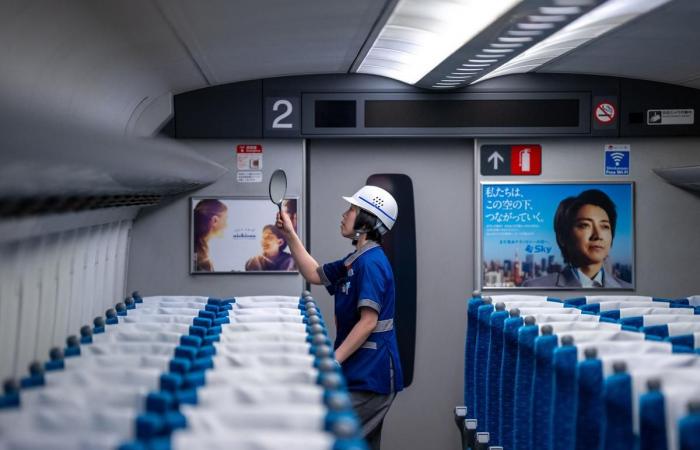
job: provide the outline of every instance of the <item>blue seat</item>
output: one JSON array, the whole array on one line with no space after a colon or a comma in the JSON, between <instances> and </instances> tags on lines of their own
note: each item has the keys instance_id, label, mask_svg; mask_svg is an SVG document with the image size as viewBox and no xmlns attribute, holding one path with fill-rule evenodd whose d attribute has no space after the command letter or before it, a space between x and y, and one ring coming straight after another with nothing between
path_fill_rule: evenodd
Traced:
<instances>
[{"instance_id":1,"label":"blue seat","mask_svg":"<svg viewBox=\"0 0 700 450\"><path fill-rule=\"evenodd\" d=\"M694 401L689 404L688 409L688 415L679 421L679 430L680 450L700 450L700 402Z\"/></svg>"},{"instance_id":2,"label":"blue seat","mask_svg":"<svg viewBox=\"0 0 700 450\"><path fill-rule=\"evenodd\" d=\"M551 439L550 439L553 420L551 413L552 409L553 377L553 369L552 362L554 349L558 346L558 338L553 333L552 325L541 325L540 330L541 335L535 339L535 365L532 396L533 402L532 423L531 432L533 449L550 450Z\"/></svg>"},{"instance_id":3,"label":"blue seat","mask_svg":"<svg viewBox=\"0 0 700 450\"><path fill-rule=\"evenodd\" d=\"M529 316L524 319L524 326L518 330L518 349L515 382L515 398L513 418L514 440L514 450L527 450L531 449L532 407L532 393L535 362L534 353L534 341L540 331L533 317Z\"/></svg>"},{"instance_id":4,"label":"blue seat","mask_svg":"<svg viewBox=\"0 0 700 450\"><path fill-rule=\"evenodd\" d=\"M510 317L504 321L503 342L503 355L501 367L501 405L499 427L498 433L501 439L502 446L507 449L513 449L513 415L514 407L515 379L518 348L518 344L517 340L519 328L523 326L523 320L519 315L520 311L516 308L510 311Z\"/></svg>"},{"instance_id":5,"label":"blue seat","mask_svg":"<svg viewBox=\"0 0 700 450\"><path fill-rule=\"evenodd\" d=\"M616 361L613 367L614 373L605 379L604 383L605 421L603 442L605 450L634 450L636 446L633 428L632 403L632 388L631 377L626 371L626 364L622 361Z\"/></svg>"},{"instance_id":6,"label":"blue seat","mask_svg":"<svg viewBox=\"0 0 700 450\"><path fill-rule=\"evenodd\" d=\"M667 340L675 346L682 348L696 349L700 348L699 344L700 342L700 333L696 333L692 334L689 334L673 336L668 337Z\"/></svg>"},{"instance_id":7,"label":"blue seat","mask_svg":"<svg viewBox=\"0 0 700 450\"><path fill-rule=\"evenodd\" d=\"M667 439L664 397L661 391L661 382L657 379L650 379L647 383L648 391L640 396L639 401L640 450L667 450Z\"/></svg>"},{"instance_id":8,"label":"blue seat","mask_svg":"<svg viewBox=\"0 0 700 450\"><path fill-rule=\"evenodd\" d=\"M585 349L585 360L578 363L577 369L578 391L578 397L576 420L576 435L575 446L576 450L600 449L602 440L604 410L603 393L603 368L601 360L597 358L597 350L593 347Z\"/></svg>"},{"instance_id":9,"label":"blue seat","mask_svg":"<svg viewBox=\"0 0 700 450\"><path fill-rule=\"evenodd\" d=\"M490 442L495 445L500 444L499 428L501 397L500 386L501 388L501 381L500 377L503 351L503 333L504 323L510 314L504 310L500 310L502 303L496 304L496 311L491 315L490 322L491 335L488 362L486 390L487 406L486 414L487 416L486 428L490 433Z\"/></svg>"},{"instance_id":10,"label":"blue seat","mask_svg":"<svg viewBox=\"0 0 700 450\"><path fill-rule=\"evenodd\" d=\"M486 303L481 297L473 297L468 301L467 312L467 332L465 346L464 403L468 410L468 414L472 415L474 408L474 369L476 346L476 342L478 326L478 320L477 316L479 307Z\"/></svg>"},{"instance_id":11,"label":"blue seat","mask_svg":"<svg viewBox=\"0 0 700 450\"><path fill-rule=\"evenodd\" d=\"M573 450L575 446L575 431L576 421L575 416L577 408L577 350L571 337L566 335L561 338L561 345L553 351L554 381L553 408L552 414L556 419L556 423L553 427L551 436L552 440L551 448L558 450Z\"/></svg>"},{"instance_id":12,"label":"blue seat","mask_svg":"<svg viewBox=\"0 0 700 450\"><path fill-rule=\"evenodd\" d=\"M473 381L474 389L474 407L471 417L476 417L481 429L485 429L486 419L486 376L488 360L488 352L490 345L490 318L495 306L491 304L480 305L477 311L477 332L474 363L474 377Z\"/></svg>"}]
</instances>

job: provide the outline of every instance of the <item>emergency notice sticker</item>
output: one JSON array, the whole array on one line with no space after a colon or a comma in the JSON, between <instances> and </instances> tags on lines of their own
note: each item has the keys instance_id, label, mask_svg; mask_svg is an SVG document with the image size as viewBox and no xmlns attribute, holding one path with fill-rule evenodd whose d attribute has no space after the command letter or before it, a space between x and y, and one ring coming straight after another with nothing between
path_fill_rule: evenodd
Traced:
<instances>
[{"instance_id":1,"label":"emergency notice sticker","mask_svg":"<svg viewBox=\"0 0 700 450\"><path fill-rule=\"evenodd\" d=\"M237 170L262 170L263 166L263 149L261 144L242 144L237 146L236 152L237 154Z\"/></svg>"},{"instance_id":2,"label":"emergency notice sticker","mask_svg":"<svg viewBox=\"0 0 700 450\"><path fill-rule=\"evenodd\" d=\"M237 171L237 183L259 183L263 181L263 171Z\"/></svg>"},{"instance_id":3,"label":"emergency notice sticker","mask_svg":"<svg viewBox=\"0 0 700 450\"><path fill-rule=\"evenodd\" d=\"M647 110L647 125L694 125L694 109L656 109L654 110Z\"/></svg>"}]
</instances>

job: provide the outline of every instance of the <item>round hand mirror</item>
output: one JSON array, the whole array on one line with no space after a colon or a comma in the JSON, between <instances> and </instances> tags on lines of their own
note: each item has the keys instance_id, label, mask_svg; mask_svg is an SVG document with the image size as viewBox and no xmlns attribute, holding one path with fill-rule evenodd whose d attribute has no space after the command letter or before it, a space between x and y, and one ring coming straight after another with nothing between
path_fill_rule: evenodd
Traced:
<instances>
[{"instance_id":1,"label":"round hand mirror","mask_svg":"<svg viewBox=\"0 0 700 450\"><path fill-rule=\"evenodd\" d=\"M287 186L287 180L286 173L280 169L276 169L273 173L270 179L269 186L269 196L271 201L276 204L281 212L281 206L283 201L286 194Z\"/></svg>"}]
</instances>

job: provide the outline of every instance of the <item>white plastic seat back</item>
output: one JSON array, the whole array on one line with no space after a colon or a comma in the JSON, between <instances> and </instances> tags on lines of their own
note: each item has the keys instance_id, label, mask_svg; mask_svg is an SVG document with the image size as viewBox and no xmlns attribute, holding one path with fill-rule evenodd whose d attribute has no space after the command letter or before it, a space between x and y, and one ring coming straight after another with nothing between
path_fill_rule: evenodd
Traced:
<instances>
[{"instance_id":1,"label":"white plastic seat back","mask_svg":"<svg viewBox=\"0 0 700 450\"><path fill-rule=\"evenodd\" d=\"M118 447L123 441L123 435L109 431L94 432L84 431L77 433L69 428L68 430L56 431L49 433L31 433L18 435L17 433L0 438L0 450L44 450L48 449L55 450L71 450L80 449L103 450L112 450Z\"/></svg>"},{"instance_id":2,"label":"white plastic seat back","mask_svg":"<svg viewBox=\"0 0 700 450\"><path fill-rule=\"evenodd\" d=\"M249 302L242 300L238 300L232 307L234 311L254 309L264 309L262 308L271 309L285 309L299 311L298 303L280 302L275 302L271 301L267 302Z\"/></svg>"},{"instance_id":3,"label":"white plastic seat back","mask_svg":"<svg viewBox=\"0 0 700 450\"><path fill-rule=\"evenodd\" d=\"M642 315L643 326L648 326L661 325L673 323L688 322L696 322L700 323L700 315L691 315L683 314L679 315L673 314L656 314L652 315Z\"/></svg>"},{"instance_id":4,"label":"white plastic seat back","mask_svg":"<svg viewBox=\"0 0 700 450\"><path fill-rule=\"evenodd\" d=\"M236 355L232 354L218 355L214 356L214 365L216 369L226 367L255 368L262 368L273 367L288 368L293 367L308 368L313 366L314 356L310 354L300 355L298 354L272 353L258 355L252 354L244 354Z\"/></svg>"},{"instance_id":5,"label":"white plastic seat back","mask_svg":"<svg viewBox=\"0 0 700 450\"><path fill-rule=\"evenodd\" d=\"M315 383L318 376L318 371L314 368L257 368L253 369L249 368L236 368L224 367L205 372L206 382L207 386L229 386L234 379L237 383L246 383L248 382L276 384Z\"/></svg>"},{"instance_id":6,"label":"white plastic seat back","mask_svg":"<svg viewBox=\"0 0 700 450\"><path fill-rule=\"evenodd\" d=\"M129 343L156 343L167 344L175 346L179 343L180 337L184 334L179 332L169 331L125 330L121 329L110 332L93 335L93 343L86 346L99 346L115 344L119 345ZM182 325L180 324L167 324L170 325ZM186 325L181 326L188 328Z\"/></svg>"},{"instance_id":7,"label":"white plastic seat back","mask_svg":"<svg viewBox=\"0 0 700 450\"><path fill-rule=\"evenodd\" d=\"M563 308L566 306L562 303L548 301L544 300L545 301L511 301L503 302L508 310L512 308Z\"/></svg>"},{"instance_id":8,"label":"white plastic seat back","mask_svg":"<svg viewBox=\"0 0 700 450\"><path fill-rule=\"evenodd\" d=\"M644 341L645 337L643 333L625 331L621 330L573 330L556 335L560 346L562 336L571 336L574 340L574 345L579 346L584 343L618 341Z\"/></svg>"},{"instance_id":9,"label":"white plastic seat back","mask_svg":"<svg viewBox=\"0 0 700 450\"><path fill-rule=\"evenodd\" d=\"M198 390L198 407L209 409L221 409L232 408L236 405L268 405L273 404L277 405L300 404L321 404L323 400L324 389L320 386L311 384L263 385L255 383L242 383L238 382L225 387L203 387Z\"/></svg>"},{"instance_id":10,"label":"white plastic seat back","mask_svg":"<svg viewBox=\"0 0 700 450\"><path fill-rule=\"evenodd\" d=\"M159 378L163 370L151 367L145 368L127 368L123 369L113 367L109 368L99 367L95 367L88 371L77 370L69 371L52 372L46 379L46 387L62 387L79 386L84 389L101 388L108 386L122 385L141 386L150 390L156 390L159 385Z\"/></svg>"},{"instance_id":11,"label":"white plastic seat back","mask_svg":"<svg viewBox=\"0 0 700 450\"><path fill-rule=\"evenodd\" d=\"M573 314L569 313L561 314L547 313L543 314L538 313L534 314L528 314L535 318L538 324L565 322L588 322L597 323L600 321L600 317L596 315L586 314Z\"/></svg>"},{"instance_id":12,"label":"white plastic seat back","mask_svg":"<svg viewBox=\"0 0 700 450\"><path fill-rule=\"evenodd\" d=\"M103 408L106 404L110 407L140 409L149 390L143 386L133 385L115 385L106 390L104 386L98 388L90 387L82 387L78 395L66 395L66 390L64 386L45 387L41 389L29 390L22 392L22 409L39 408L68 408L90 410L97 408Z\"/></svg>"},{"instance_id":13,"label":"white plastic seat back","mask_svg":"<svg viewBox=\"0 0 700 450\"><path fill-rule=\"evenodd\" d=\"M87 345L81 346L81 358L89 358L95 356L100 356L107 357L115 355L148 355L167 356L172 357L174 353L174 349L178 342L171 343L129 342L120 342L118 343L106 343Z\"/></svg>"},{"instance_id":14,"label":"white plastic seat back","mask_svg":"<svg viewBox=\"0 0 700 450\"><path fill-rule=\"evenodd\" d=\"M224 439L219 436L211 436L194 433L184 430L179 430L173 434L172 443L172 450L206 449L211 450L330 450L334 447L335 438L330 433L289 430L281 430L267 429L262 433L252 433L244 431L227 430Z\"/></svg>"},{"instance_id":15,"label":"white plastic seat back","mask_svg":"<svg viewBox=\"0 0 700 450\"><path fill-rule=\"evenodd\" d=\"M220 336L220 343L251 342L286 342L299 343L306 342L306 334L300 331L279 331L269 330L267 331L256 331L232 333L222 333Z\"/></svg>"},{"instance_id":16,"label":"white plastic seat back","mask_svg":"<svg viewBox=\"0 0 700 450\"><path fill-rule=\"evenodd\" d=\"M602 313L602 311L616 310L626 308L643 307L641 308L649 307L666 308L670 309L670 307L664 305L664 303L658 302L654 302L651 300L647 301L606 301L598 303L599 309Z\"/></svg>"},{"instance_id":17,"label":"white plastic seat back","mask_svg":"<svg viewBox=\"0 0 700 450\"><path fill-rule=\"evenodd\" d=\"M647 315L666 315L670 314L675 315L693 315L695 311L691 308L674 308L652 307L634 307L630 308L620 309L620 318L644 316Z\"/></svg>"},{"instance_id":18,"label":"white plastic seat back","mask_svg":"<svg viewBox=\"0 0 700 450\"><path fill-rule=\"evenodd\" d=\"M234 342L216 343L217 354L260 354L277 353L282 352L288 354L309 354L310 344L303 342Z\"/></svg>"},{"instance_id":19,"label":"white plastic seat back","mask_svg":"<svg viewBox=\"0 0 700 450\"><path fill-rule=\"evenodd\" d=\"M155 368L163 371L167 370L169 362L173 356L172 354L168 355L119 354L121 355L96 355L86 358L81 357L65 359L65 370L89 370L94 367L105 368L112 367L116 369L137 368Z\"/></svg>"},{"instance_id":20,"label":"white plastic seat back","mask_svg":"<svg viewBox=\"0 0 700 450\"><path fill-rule=\"evenodd\" d=\"M667 342L631 340L633 341L605 341L583 342L577 346L578 354L578 359L581 361L585 359L585 351L589 348L595 348L599 357L611 357L616 355L622 358L626 355L645 354L655 354L659 353L664 354L671 354L673 350L671 344Z\"/></svg>"},{"instance_id":21,"label":"white plastic seat back","mask_svg":"<svg viewBox=\"0 0 700 450\"><path fill-rule=\"evenodd\" d=\"M154 324L181 324L192 325L193 315L144 315L132 314L134 315L120 316L119 319L119 324L151 323Z\"/></svg>"},{"instance_id":22,"label":"white plastic seat back","mask_svg":"<svg viewBox=\"0 0 700 450\"><path fill-rule=\"evenodd\" d=\"M294 304L295 306L299 304L299 297L285 296L249 296L245 297L236 297L236 304L249 304L270 302L277 303L283 303Z\"/></svg>"},{"instance_id":23,"label":"white plastic seat back","mask_svg":"<svg viewBox=\"0 0 700 450\"><path fill-rule=\"evenodd\" d=\"M153 333L162 332L167 332L181 334L187 334L193 318L190 318L190 324L168 323L147 323L120 323L117 325L107 325L104 333L93 334L93 339L99 339L107 335L114 333L145 332Z\"/></svg>"},{"instance_id":24,"label":"white plastic seat back","mask_svg":"<svg viewBox=\"0 0 700 450\"><path fill-rule=\"evenodd\" d=\"M688 297L687 297L690 306L700 306L700 295L693 295Z\"/></svg>"},{"instance_id":25,"label":"white plastic seat back","mask_svg":"<svg viewBox=\"0 0 700 450\"><path fill-rule=\"evenodd\" d=\"M553 334L559 334L566 333L570 331L595 330L620 330L622 329L620 324L604 322L597 322L593 321L587 322L578 321L564 322L555 322L547 323L538 321L537 323L541 326L545 324L551 326L553 330Z\"/></svg>"},{"instance_id":26,"label":"white plastic seat back","mask_svg":"<svg viewBox=\"0 0 700 450\"><path fill-rule=\"evenodd\" d=\"M145 296L147 297L142 297L143 301L143 305L137 305L137 309L142 306L161 303L161 304L178 303L196 303L206 305L208 301L208 297L200 296Z\"/></svg>"},{"instance_id":27,"label":"white plastic seat back","mask_svg":"<svg viewBox=\"0 0 700 450\"><path fill-rule=\"evenodd\" d=\"M153 315L175 315L190 316L190 318L198 316L199 312L203 310L203 308L175 307L164 307L160 306L156 307L151 307L147 306L145 307L138 307L132 310L128 310L127 317L133 317Z\"/></svg>"},{"instance_id":28,"label":"white plastic seat back","mask_svg":"<svg viewBox=\"0 0 700 450\"><path fill-rule=\"evenodd\" d=\"M621 353L617 354L609 353L604 355L600 355L600 358L603 362L604 375L607 377L613 373L613 364L617 361L624 361L627 366L627 371L631 373L638 371L648 370L652 368L660 373L667 369L676 368L700 368L700 359L694 354L637 354Z\"/></svg>"},{"instance_id":29,"label":"white plastic seat back","mask_svg":"<svg viewBox=\"0 0 700 450\"><path fill-rule=\"evenodd\" d=\"M632 296L616 295L599 295L597 296L585 296L586 304L595 304L605 302L645 302L643 301L649 302L653 301L653 297L647 296L638 296L630 295Z\"/></svg>"},{"instance_id":30,"label":"white plastic seat back","mask_svg":"<svg viewBox=\"0 0 700 450\"><path fill-rule=\"evenodd\" d=\"M74 433L91 432L118 432L123 436L128 436L132 427L137 411L130 408L98 408L86 414L81 407L76 408L63 405L60 409L52 408L22 409L10 412L4 411L0 414L0 436L13 435L19 437L37 433L45 434L61 433L69 430ZM70 391L65 393L70 396Z\"/></svg>"},{"instance_id":31,"label":"white plastic seat back","mask_svg":"<svg viewBox=\"0 0 700 450\"><path fill-rule=\"evenodd\" d=\"M301 316L301 310L294 308L295 309L289 308L262 307L260 308L233 308L233 314L237 316L244 315L282 315L297 316Z\"/></svg>"},{"instance_id":32,"label":"white plastic seat back","mask_svg":"<svg viewBox=\"0 0 700 450\"><path fill-rule=\"evenodd\" d=\"M283 409L274 404L270 405L249 406L245 408L218 408L211 410L183 404L181 411L187 418L187 424L190 431L205 434L212 434L224 436L234 428L242 429L252 434L261 433L267 429L274 429L320 431L324 430L324 420L327 410L323 403L312 405L305 404L295 405L286 405Z\"/></svg>"},{"instance_id":33,"label":"white plastic seat back","mask_svg":"<svg viewBox=\"0 0 700 450\"><path fill-rule=\"evenodd\" d=\"M252 333L270 332L275 333L291 333L304 334L306 337L306 325L302 323L286 322L274 322L270 323L262 322L252 323L236 323L235 325L231 326L222 327L222 340L231 336Z\"/></svg>"},{"instance_id":34,"label":"white plastic seat back","mask_svg":"<svg viewBox=\"0 0 700 450\"><path fill-rule=\"evenodd\" d=\"M676 323L670 323L667 325L669 333L669 336L676 336L681 335L694 334L700 331L700 322L680 322Z\"/></svg>"},{"instance_id":35,"label":"white plastic seat back","mask_svg":"<svg viewBox=\"0 0 700 450\"><path fill-rule=\"evenodd\" d=\"M274 314L240 315L234 314L229 316L231 323L271 323L275 324L280 322L295 323L303 323L303 316L299 315L284 315Z\"/></svg>"},{"instance_id":36,"label":"white plastic seat back","mask_svg":"<svg viewBox=\"0 0 700 450\"><path fill-rule=\"evenodd\" d=\"M501 295L483 296L491 298L493 304L500 302L540 302L547 301L548 296L533 295L516 295L505 294Z\"/></svg>"},{"instance_id":37,"label":"white plastic seat back","mask_svg":"<svg viewBox=\"0 0 700 450\"><path fill-rule=\"evenodd\" d=\"M521 317L524 317L528 315L543 314L558 314L581 315L582 311L576 308L533 308L527 307L525 308L519 308Z\"/></svg>"}]
</instances>

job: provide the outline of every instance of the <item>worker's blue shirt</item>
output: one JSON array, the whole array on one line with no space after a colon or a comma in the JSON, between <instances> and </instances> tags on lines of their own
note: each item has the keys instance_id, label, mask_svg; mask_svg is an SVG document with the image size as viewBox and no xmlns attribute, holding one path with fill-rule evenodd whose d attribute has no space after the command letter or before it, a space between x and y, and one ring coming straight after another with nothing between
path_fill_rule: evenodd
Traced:
<instances>
[{"instance_id":1,"label":"worker's blue shirt","mask_svg":"<svg viewBox=\"0 0 700 450\"><path fill-rule=\"evenodd\" d=\"M363 345L341 365L350 390L360 390L386 394L403 390L403 379L394 325L395 299L395 287L392 269L386 256L380 246L373 242L369 242L357 251L340 260L323 265L318 272L329 293L335 296L335 312L337 331L337 336L334 347L339 347L359 320L361 307L369 307L378 312L378 322L374 331Z\"/></svg>"}]
</instances>

